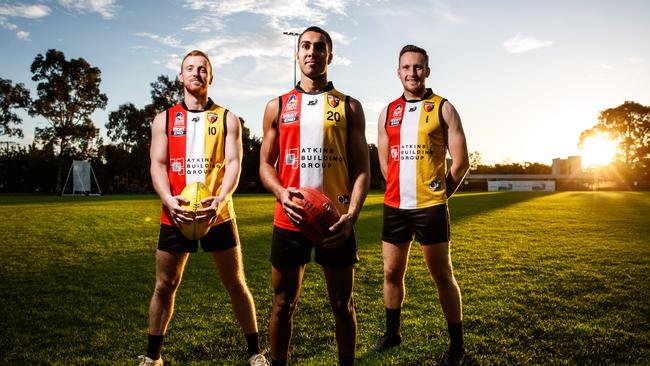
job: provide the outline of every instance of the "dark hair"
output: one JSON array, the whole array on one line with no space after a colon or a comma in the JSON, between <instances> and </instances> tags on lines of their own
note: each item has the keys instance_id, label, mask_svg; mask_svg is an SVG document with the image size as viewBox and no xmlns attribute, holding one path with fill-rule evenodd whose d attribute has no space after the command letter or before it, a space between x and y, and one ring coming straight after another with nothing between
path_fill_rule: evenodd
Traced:
<instances>
[{"instance_id":1,"label":"dark hair","mask_svg":"<svg viewBox=\"0 0 650 366\"><path fill-rule=\"evenodd\" d=\"M413 45L406 45L401 49L398 60L398 66L400 61L403 54L407 52L412 52L419 53L423 55L425 59L425 67L428 67L428 63L429 59L426 50L417 46Z\"/></svg>"},{"instance_id":2,"label":"dark hair","mask_svg":"<svg viewBox=\"0 0 650 366\"><path fill-rule=\"evenodd\" d=\"M181 73L183 66L184 62L188 57L193 56L200 56L204 57L207 61L209 68L209 75L212 76L212 66L210 60L208 56L205 52L198 50L192 50L185 55L181 63Z\"/></svg>"},{"instance_id":3,"label":"dark hair","mask_svg":"<svg viewBox=\"0 0 650 366\"><path fill-rule=\"evenodd\" d=\"M325 36L327 45L329 46L329 52L332 52L333 44L332 45L332 40L328 32L317 26L310 26L301 33L298 38L298 44L300 44L300 41L303 35L307 32L314 32L319 33Z\"/></svg>"}]
</instances>

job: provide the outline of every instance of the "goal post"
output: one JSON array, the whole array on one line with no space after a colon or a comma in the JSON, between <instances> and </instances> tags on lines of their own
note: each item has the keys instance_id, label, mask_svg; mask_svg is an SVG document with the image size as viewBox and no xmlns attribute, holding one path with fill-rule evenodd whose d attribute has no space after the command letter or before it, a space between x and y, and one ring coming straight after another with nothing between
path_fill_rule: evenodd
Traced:
<instances>
[{"instance_id":1,"label":"goal post","mask_svg":"<svg viewBox=\"0 0 650 366\"><path fill-rule=\"evenodd\" d=\"M101 190L93 169L89 161L73 160L67 175L61 194L63 196L74 196L78 195L91 196L101 196ZM71 180L72 182L70 188L68 185ZM94 180L94 185L92 184Z\"/></svg>"}]
</instances>

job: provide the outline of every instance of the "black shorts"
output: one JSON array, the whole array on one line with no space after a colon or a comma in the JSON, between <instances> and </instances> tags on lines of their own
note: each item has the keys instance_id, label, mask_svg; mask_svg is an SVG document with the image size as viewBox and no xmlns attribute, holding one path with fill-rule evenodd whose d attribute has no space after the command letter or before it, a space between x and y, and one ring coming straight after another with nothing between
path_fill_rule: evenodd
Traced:
<instances>
[{"instance_id":1,"label":"black shorts","mask_svg":"<svg viewBox=\"0 0 650 366\"><path fill-rule=\"evenodd\" d=\"M233 219L211 227L206 236L199 240L192 240L185 237L177 226L173 226L161 224L158 246L159 250L170 252L188 252L192 253L198 251L198 243L200 241L203 252L210 252L219 251L235 247L239 244L239 238L235 219Z\"/></svg>"},{"instance_id":2,"label":"black shorts","mask_svg":"<svg viewBox=\"0 0 650 366\"><path fill-rule=\"evenodd\" d=\"M450 225L449 214L447 204L441 204L425 208L417 209L400 209L384 205L384 210L382 236L382 240L388 242L395 244L410 242L415 234L416 240L422 244L429 244L445 242L449 242L450 238Z\"/></svg>"},{"instance_id":3,"label":"black shorts","mask_svg":"<svg viewBox=\"0 0 650 366\"><path fill-rule=\"evenodd\" d=\"M355 234L353 229L342 246L336 248L328 249L315 244L309 240L301 232L284 229L274 226L270 259L272 264L278 266L299 266L311 262L311 249L315 246L315 262L324 267L333 268L345 268L358 262Z\"/></svg>"}]
</instances>

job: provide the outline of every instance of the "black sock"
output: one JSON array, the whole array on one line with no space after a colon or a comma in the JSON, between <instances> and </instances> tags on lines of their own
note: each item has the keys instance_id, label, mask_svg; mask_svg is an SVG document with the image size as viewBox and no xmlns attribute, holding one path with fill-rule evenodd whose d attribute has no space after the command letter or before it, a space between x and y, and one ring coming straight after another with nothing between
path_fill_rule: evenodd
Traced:
<instances>
[{"instance_id":1,"label":"black sock","mask_svg":"<svg viewBox=\"0 0 650 366\"><path fill-rule=\"evenodd\" d=\"M154 360L158 360L160 357L161 351L164 335L154 335L148 334L148 345L147 352L146 356Z\"/></svg>"},{"instance_id":2,"label":"black sock","mask_svg":"<svg viewBox=\"0 0 650 366\"><path fill-rule=\"evenodd\" d=\"M247 340L248 353L249 357L260 353L259 336L257 332L255 333L245 334L246 342Z\"/></svg>"},{"instance_id":3,"label":"black sock","mask_svg":"<svg viewBox=\"0 0 650 366\"><path fill-rule=\"evenodd\" d=\"M355 359L354 355L344 355L339 353L339 366L353 366L354 364L354 359Z\"/></svg>"},{"instance_id":4,"label":"black sock","mask_svg":"<svg viewBox=\"0 0 650 366\"><path fill-rule=\"evenodd\" d=\"M274 366L286 366L287 364L287 360L276 360L272 359L271 365Z\"/></svg>"},{"instance_id":5,"label":"black sock","mask_svg":"<svg viewBox=\"0 0 650 366\"><path fill-rule=\"evenodd\" d=\"M392 309L386 308L386 333L389 335L398 335L399 333L400 326L401 308L396 309Z\"/></svg>"},{"instance_id":6,"label":"black sock","mask_svg":"<svg viewBox=\"0 0 650 366\"><path fill-rule=\"evenodd\" d=\"M451 355L459 355L463 350L464 343L463 342L463 332L462 321L458 323L448 323L448 327L450 339L450 346L449 351Z\"/></svg>"}]
</instances>

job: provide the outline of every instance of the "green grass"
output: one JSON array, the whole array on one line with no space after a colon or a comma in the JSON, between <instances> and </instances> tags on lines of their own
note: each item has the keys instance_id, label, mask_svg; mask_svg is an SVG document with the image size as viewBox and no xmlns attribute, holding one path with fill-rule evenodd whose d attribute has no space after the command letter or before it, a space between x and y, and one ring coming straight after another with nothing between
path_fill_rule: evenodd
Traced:
<instances>
[{"instance_id":1,"label":"green grass","mask_svg":"<svg viewBox=\"0 0 650 366\"><path fill-rule=\"evenodd\" d=\"M595 365L650 364L650 194L625 192L567 192L559 193L496 193L460 194L451 200L453 270L463 293L465 334L470 365ZM154 282L154 259L160 209L156 196L86 197L4 196L0 196L0 358L0 365L69 365L82 364L133 365L146 348L147 310ZM359 365L436 365L447 346L446 326L432 282L417 244L413 246L407 276L407 297L403 313L404 345L381 355L368 355L364 351L383 333L381 231L382 195L371 193L356 228L361 259L356 272L355 296L359 326L357 359ZM200 252L191 256L177 298L176 309L163 350L165 365L245 365L245 343L209 256ZM270 195L240 195L235 198L247 280L256 303L263 346L268 349L268 321L271 297L269 254L273 203ZM309 264L296 317L291 355L294 365L335 365L336 361L333 322L320 266Z\"/></svg>"}]
</instances>

